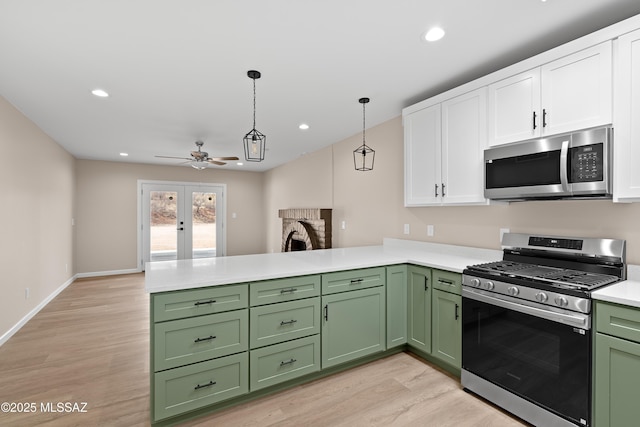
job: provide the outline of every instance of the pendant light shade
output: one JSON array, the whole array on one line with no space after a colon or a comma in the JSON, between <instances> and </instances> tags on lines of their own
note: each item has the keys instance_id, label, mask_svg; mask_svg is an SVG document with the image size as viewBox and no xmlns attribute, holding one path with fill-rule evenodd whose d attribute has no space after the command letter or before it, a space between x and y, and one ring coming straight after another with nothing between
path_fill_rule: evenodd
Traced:
<instances>
[{"instance_id":1,"label":"pendant light shade","mask_svg":"<svg viewBox=\"0 0 640 427\"><path fill-rule=\"evenodd\" d=\"M375 156L375 150L366 145L365 136L365 104L369 102L369 98L360 98L358 103L361 103L363 107L363 120L362 145L357 148L353 151L354 160L354 164L355 170L360 171L369 171L373 169Z\"/></svg>"},{"instance_id":2,"label":"pendant light shade","mask_svg":"<svg viewBox=\"0 0 640 427\"><path fill-rule=\"evenodd\" d=\"M263 134L256 129L256 96L255 81L261 77L261 73L259 71L251 70L247 72L248 77L253 80L253 129L246 134L243 139L245 156L246 161L260 162L260 161L264 160L266 141L266 135Z\"/></svg>"}]
</instances>

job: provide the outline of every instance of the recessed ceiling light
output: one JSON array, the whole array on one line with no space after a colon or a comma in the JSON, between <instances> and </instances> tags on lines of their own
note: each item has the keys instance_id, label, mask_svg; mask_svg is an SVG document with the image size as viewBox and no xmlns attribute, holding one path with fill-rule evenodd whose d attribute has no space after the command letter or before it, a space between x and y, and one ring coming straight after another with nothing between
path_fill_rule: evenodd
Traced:
<instances>
[{"instance_id":1,"label":"recessed ceiling light","mask_svg":"<svg viewBox=\"0 0 640 427\"><path fill-rule=\"evenodd\" d=\"M126 157L130 154L123 152L119 153L120 156Z\"/></svg>"},{"instance_id":2,"label":"recessed ceiling light","mask_svg":"<svg viewBox=\"0 0 640 427\"><path fill-rule=\"evenodd\" d=\"M309 129L309 125L305 123L303 123L299 125L299 129L303 130L307 130Z\"/></svg>"},{"instance_id":3,"label":"recessed ceiling light","mask_svg":"<svg viewBox=\"0 0 640 427\"><path fill-rule=\"evenodd\" d=\"M92 94L98 97L108 97L109 95L107 92L102 89L97 88L97 89L92 90Z\"/></svg>"},{"instance_id":4,"label":"recessed ceiling light","mask_svg":"<svg viewBox=\"0 0 640 427\"><path fill-rule=\"evenodd\" d=\"M444 37L445 33L445 32L442 28L438 27L433 27L425 33L423 35L423 39L427 41L431 42L439 40Z\"/></svg>"}]
</instances>

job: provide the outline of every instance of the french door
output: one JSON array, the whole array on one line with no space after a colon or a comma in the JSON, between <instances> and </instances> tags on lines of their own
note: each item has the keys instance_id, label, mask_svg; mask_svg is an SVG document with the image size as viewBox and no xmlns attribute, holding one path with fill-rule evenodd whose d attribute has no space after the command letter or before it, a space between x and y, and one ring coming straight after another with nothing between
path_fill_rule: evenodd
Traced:
<instances>
[{"instance_id":1,"label":"french door","mask_svg":"<svg viewBox=\"0 0 640 427\"><path fill-rule=\"evenodd\" d=\"M141 193L142 267L147 262L215 257L224 255L224 186L211 184L155 183L142 183Z\"/></svg>"}]
</instances>

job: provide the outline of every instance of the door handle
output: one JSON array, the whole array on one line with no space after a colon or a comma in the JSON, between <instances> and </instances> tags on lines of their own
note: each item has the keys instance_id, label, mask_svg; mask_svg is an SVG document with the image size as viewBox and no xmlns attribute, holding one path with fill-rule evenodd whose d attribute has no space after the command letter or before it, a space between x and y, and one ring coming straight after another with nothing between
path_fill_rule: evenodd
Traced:
<instances>
[{"instance_id":1,"label":"door handle","mask_svg":"<svg viewBox=\"0 0 640 427\"><path fill-rule=\"evenodd\" d=\"M535 111L533 111L533 129L534 131L537 127L536 121L537 115Z\"/></svg>"},{"instance_id":2,"label":"door handle","mask_svg":"<svg viewBox=\"0 0 640 427\"><path fill-rule=\"evenodd\" d=\"M457 304L455 304L455 319L456 321L459 317L459 305Z\"/></svg>"},{"instance_id":3,"label":"door handle","mask_svg":"<svg viewBox=\"0 0 640 427\"><path fill-rule=\"evenodd\" d=\"M424 280L424 290L427 291L428 291L428 279L425 275Z\"/></svg>"},{"instance_id":4,"label":"door handle","mask_svg":"<svg viewBox=\"0 0 640 427\"><path fill-rule=\"evenodd\" d=\"M438 184L435 184L435 195L437 198L438 194L438 186L439 188Z\"/></svg>"},{"instance_id":5,"label":"door handle","mask_svg":"<svg viewBox=\"0 0 640 427\"><path fill-rule=\"evenodd\" d=\"M546 118L547 114L546 109L543 109L543 117L542 124L543 128L547 126Z\"/></svg>"},{"instance_id":6,"label":"door handle","mask_svg":"<svg viewBox=\"0 0 640 427\"><path fill-rule=\"evenodd\" d=\"M442 185L442 195L443 197L446 196L445 189L445 185L444 183L440 184Z\"/></svg>"},{"instance_id":7,"label":"door handle","mask_svg":"<svg viewBox=\"0 0 640 427\"><path fill-rule=\"evenodd\" d=\"M184 229L184 227L181 227L176 229L179 231L183 231Z\"/></svg>"}]
</instances>

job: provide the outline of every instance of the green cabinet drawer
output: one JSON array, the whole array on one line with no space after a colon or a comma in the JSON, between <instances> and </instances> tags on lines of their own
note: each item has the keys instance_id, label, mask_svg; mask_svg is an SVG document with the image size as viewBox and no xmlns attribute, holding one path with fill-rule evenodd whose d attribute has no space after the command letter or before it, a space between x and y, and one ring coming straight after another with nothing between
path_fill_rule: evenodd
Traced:
<instances>
[{"instance_id":1,"label":"green cabinet drawer","mask_svg":"<svg viewBox=\"0 0 640 427\"><path fill-rule=\"evenodd\" d=\"M432 276L433 284L434 288L440 290L460 295L461 293L461 286L462 278L461 274L442 270L432 269Z\"/></svg>"},{"instance_id":2,"label":"green cabinet drawer","mask_svg":"<svg viewBox=\"0 0 640 427\"><path fill-rule=\"evenodd\" d=\"M614 336L637 342L640 342L640 309L601 302L596 302L596 328L597 332L605 333Z\"/></svg>"},{"instance_id":3,"label":"green cabinet drawer","mask_svg":"<svg viewBox=\"0 0 640 427\"><path fill-rule=\"evenodd\" d=\"M248 284L241 284L239 285L212 287L191 290L170 292L157 294L152 295L153 321L158 322L210 314L245 308L248 306Z\"/></svg>"},{"instance_id":4,"label":"green cabinet drawer","mask_svg":"<svg viewBox=\"0 0 640 427\"><path fill-rule=\"evenodd\" d=\"M320 333L320 297L250 308L250 348L256 348Z\"/></svg>"},{"instance_id":5,"label":"green cabinet drawer","mask_svg":"<svg viewBox=\"0 0 640 427\"><path fill-rule=\"evenodd\" d=\"M371 268L323 274L322 277L322 294L325 295L374 287L385 285L386 277L386 271L384 267Z\"/></svg>"},{"instance_id":6,"label":"green cabinet drawer","mask_svg":"<svg viewBox=\"0 0 640 427\"><path fill-rule=\"evenodd\" d=\"M248 392L248 352L238 354L169 370L154 374L154 396L152 400L154 421L160 420L190 411L231 398L244 394Z\"/></svg>"},{"instance_id":7,"label":"green cabinet drawer","mask_svg":"<svg viewBox=\"0 0 640 427\"><path fill-rule=\"evenodd\" d=\"M248 309L240 310L161 323L154 325L154 371L159 371L180 366L248 350Z\"/></svg>"},{"instance_id":8,"label":"green cabinet drawer","mask_svg":"<svg viewBox=\"0 0 640 427\"><path fill-rule=\"evenodd\" d=\"M316 335L250 351L250 390L254 391L302 376L320 370L320 335Z\"/></svg>"},{"instance_id":9,"label":"green cabinet drawer","mask_svg":"<svg viewBox=\"0 0 640 427\"><path fill-rule=\"evenodd\" d=\"M250 294L249 298L251 306L255 306L296 300L311 297L315 297L320 295L320 275L306 276L272 280L252 283L250 285Z\"/></svg>"}]
</instances>

